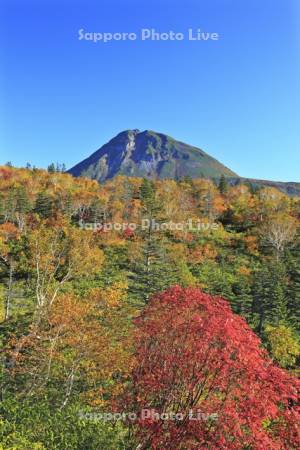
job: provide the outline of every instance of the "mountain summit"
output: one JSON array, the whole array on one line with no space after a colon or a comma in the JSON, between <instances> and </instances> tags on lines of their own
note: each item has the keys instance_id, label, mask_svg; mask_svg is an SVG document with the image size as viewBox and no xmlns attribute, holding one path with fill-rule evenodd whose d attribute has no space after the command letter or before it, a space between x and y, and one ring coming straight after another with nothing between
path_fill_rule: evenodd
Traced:
<instances>
[{"instance_id":1,"label":"mountain summit","mask_svg":"<svg viewBox=\"0 0 300 450\"><path fill-rule=\"evenodd\" d=\"M85 176L102 182L117 175L123 175L137 177L157 178L160 179L169 178L178 179L187 176L194 178L203 177L209 177L218 178L222 175L229 177L238 177L235 173L210 156L200 149L178 141L167 135L148 130L142 131L135 129L121 132L89 157L70 169L69 173L75 176Z\"/></svg>"}]
</instances>

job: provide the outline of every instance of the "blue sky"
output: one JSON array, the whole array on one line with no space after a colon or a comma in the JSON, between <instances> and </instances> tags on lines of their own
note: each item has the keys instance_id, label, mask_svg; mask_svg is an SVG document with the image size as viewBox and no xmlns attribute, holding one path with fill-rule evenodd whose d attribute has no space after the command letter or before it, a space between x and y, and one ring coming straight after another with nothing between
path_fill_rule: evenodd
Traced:
<instances>
[{"instance_id":1,"label":"blue sky","mask_svg":"<svg viewBox=\"0 0 300 450\"><path fill-rule=\"evenodd\" d=\"M68 168L86 157L119 132L129 128L150 129L168 134L178 139L200 147L242 176L287 181L299 181L300 151L299 115L300 95L299 85L300 81L300 6L297 0L53 0L0 0L1 10L0 28L1 46L0 92L1 96L0 117L0 164L9 160L19 167L28 161L39 167L46 167L52 161L64 162ZM153 28L161 32L173 31L186 33L188 28L220 33L220 40L207 42L181 41L115 41L104 44L78 40L78 32L80 28L93 32L131 32L139 34L142 28Z\"/></svg>"}]
</instances>

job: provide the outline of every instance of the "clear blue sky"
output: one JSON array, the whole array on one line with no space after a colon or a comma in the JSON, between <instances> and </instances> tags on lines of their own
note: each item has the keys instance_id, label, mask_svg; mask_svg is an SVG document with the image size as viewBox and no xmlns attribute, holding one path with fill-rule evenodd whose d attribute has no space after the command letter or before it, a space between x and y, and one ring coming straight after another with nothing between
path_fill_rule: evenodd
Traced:
<instances>
[{"instance_id":1,"label":"clear blue sky","mask_svg":"<svg viewBox=\"0 0 300 450\"><path fill-rule=\"evenodd\" d=\"M86 157L119 132L128 128L150 129L168 134L178 139L200 147L243 176L288 181L299 181L300 151L300 63L300 0L42 0L0 0L1 10L0 28L1 46L0 92L1 96L0 121L0 164L10 160L16 165L25 165L27 161L44 168L52 161L64 162L68 168ZM78 32L81 28L94 32L139 32L141 28L155 28L159 31L185 32L189 28L220 33L220 40L207 42L175 41L123 41L104 44L78 40Z\"/></svg>"}]
</instances>

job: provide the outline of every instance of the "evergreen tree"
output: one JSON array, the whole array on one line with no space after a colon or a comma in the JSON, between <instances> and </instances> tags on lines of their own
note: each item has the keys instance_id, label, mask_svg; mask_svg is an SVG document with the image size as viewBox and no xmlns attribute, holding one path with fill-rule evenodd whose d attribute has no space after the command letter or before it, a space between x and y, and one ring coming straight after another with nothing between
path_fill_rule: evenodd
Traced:
<instances>
[{"instance_id":1,"label":"evergreen tree","mask_svg":"<svg viewBox=\"0 0 300 450\"><path fill-rule=\"evenodd\" d=\"M149 180L144 178L142 184L140 188L140 198L143 208L143 212L149 219L154 218L160 210L160 208L155 196L155 190L153 182Z\"/></svg>"},{"instance_id":2,"label":"evergreen tree","mask_svg":"<svg viewBox=\"0 0 300 450\"><path fill-rule=\"evenodd\" d=\"M125 178L124 183L124 190L123 194L121 198L124 203L124 218L126 221L129 220L131 207L133 198L134 198L134 191L133 186L130 182L128 178Z\"/></svg>"},{"instance_id":3,"label":"evergreen tree","mask_svg":"<svg viewBox=\"0 0 300 450\"><path fill-rule=\"evenodd\" d=\"M15 193L16 207L16 211L20 213L27 213L29 212L31 208L31 204L29 198L25 189L23 186L19 186L21 187L16 188Z\"/></svg>"},{"instance_id":4,"label":"evergreen tree","mask_svg":"<svg viewBox=\"0 0 300 450\"><path fill-rule=\"evenodd\" d=\"M285 266L280 262L276 261L272 261L268 263L255 274L255 280L253 288L254 303L253 304L253 315L258 318L257 328L259 335L263 334L265 324L269 323L273 325L277 325L282 322L286 321L288 316L287 311L287 296L286 273Z\"/></svg>"},{"instance_id":5,"label":"evergreen tree","mask_svg":"<svg viewBox=\"0 0 300 450\"><path fill-rule=\"evenodd\" d=\"M14 193L15 199L14 198L15 203L15 207L14 216L20 230L21 229L22 230L25 224L26 219L26 215L31 209L31 204L29 198L25 189L22 185L21 187L16 188Z\"/></svg>"},{"instance_id":6,"label":"evergreen tree","mask_svg":"<svg viewBox=\"0 0 300 450\"><path fill-rule=\"evenodd\" d=\"M62 173L66 171L66 167L64 163L58 163L57 161L55 168L55 170L54 171L58 173Z\"/></svg>"},{"instance_id":7,"label":"evergreen tree","mask_svg":"<svg viewBox=\"0 0 300 450\"><path fill-rule=\"evenodd\" d=\"M219 184L218 187L219 191L221 194L225 194L228 190L228 188L229 186L227 181L224 175L222 174L220 178Z\"/></svg>"},{"instance_id":8,"label":"evergreen tree","mask_svg":"<svg viewBox=\"0 0 300 450\"><path fill-rule=\"evenodd\" d=\"M56 172L56 168L54 163L51 163L48 167L47 169L49 173L54 173Z\"/></svg>"},{"instance_id":9,"label":"evergreen tree","mask_svg":"<svg viewBox=\"0 0 300 450\"><path fill-rule=\"evenodd\" d=\"M175 266L171 264L168 260L167 254L165 250L162 246L159 238L155 238L152 236L149 240L148 238L142 248L141 257L134 264L129 277L130 282L129 287L129 293L133 299L140 303L147 303L153 294L164 290L168 287L179 282L178 272Z\"/></svg>"},{"instance_id":10,"label":"evergreen tree","mask_svg":"<svg viewBox=\"0 0 300 450\"><path fill-rule=\"evenodd\" d=\"M254 195L258 192L259 188L258 186L249 181L246 181L244 184L249 188L249 192L253 195Z\"/></svg>"},{"instance_id":11,"label":"evergreen tree","mask_svg":"<svg viewBox=\"0 0 300 450\"><path fill-rule=\"evenodd\" d=\"M289 323L293 326L300 332L300 247L298 244L287 256L287 270L289 278L288 289L288 311Z\"/></svg>"},{"instance_id":12,"label":"evergreen tree","mask_svg":"<svg viewBox=\"0 0 300 450\"><path fill-rule=\"evenodd\" d=\"M251 321L251 317L252 305L253 299L251 291L251 286L246 277L241 277L237 282L233 284L232 288L233 294L233 298L231 302L232 307L234 311L238 314L243 316L249 321Z\"/></svg>"},{"instance_id":13,"label":"evergreen tree","mask_svg":"<svg viewBox=\"0 0 300 450\"><path fill-rule=\"evenodd\" d=\"M45 193L43 192L39 192L36 199L34 210L34 212L38 214L43 218L48 218L52 216L53 212L53 205L54 207L53 199Z\"/></svg>"},{"instance_id":14,"label":"evergreen tree","mask_svg":"<svg viewBox=\"0 0 300 450\"><path fill-rule=\"evenodd\" d=\"M233 286L233 279L232 275L228 269L228 265L223 254L218 258L218 262L204 261L200 264L194 267L192 271L193 275L199 280L201 284L205 286L205 291L214 295L218 295L231 301L235 298L232 290Z\"/></svg>"},{"instance_id":15,"label":"evergreen tree","mask_svg":"<svg viewBox=\"0 0 300 450\"><path fill-rule=\"evenodd\" d=\"M72 196L69 191L66 194L61 200L60 205L57 201L56 204L56 208L60 208L60 209L64 215L70 219L71 219L72 215L74 211L73 205Z\"/></svg>"},{"instance_id":16,"label":"evergreen tree","mask_svg":"<svg viewBox=\"0 0 300 450\"><path fill-rule=\"evenodd\" d=\"M143 219L147 219L150 223L141 230L141 235L143 242L141 248L140 257L135 263L130 276L130 292L132 297L140 302L146 303L153 294L160 291L177 282L176 268L168 262L167 253L163 246L161 231L155 230L152 220L159 224L159 214L161 210L160 206L156 198L154 186L151 181L144 179L140 189L140 198L142 203Z\"/></svg>"},{"instance_id":17,"label":"evergreen tree","mask_svg":"<svg viewBox=\"0 0 300 450\"><path fill-rule=\"evenodd\" d=\"M5 200L2 200L2 213L4 216L4 220L8 219L17 224L21 230L23 228L25 221L25 215L30 211L31 207L30 201L27 194L26 189L22 186L12 188L9 192Z\"/></svg>"}]
</instances>

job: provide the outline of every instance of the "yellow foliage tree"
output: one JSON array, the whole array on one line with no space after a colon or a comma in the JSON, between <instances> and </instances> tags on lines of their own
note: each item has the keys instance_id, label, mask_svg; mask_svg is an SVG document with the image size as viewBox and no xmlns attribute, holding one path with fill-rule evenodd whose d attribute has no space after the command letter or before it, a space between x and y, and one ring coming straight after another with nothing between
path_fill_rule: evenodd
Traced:
<instances>
[{"instance_id":1,"label":"yellow foliage tree","mask_svg":"<svg viewBox=\"0 0 300 450\"><path fill-rule=\"evenodd\" d=\"M295 336L292 329L283 324L279 324L281 325L275 326L267 325L265 330L270 349L271 354L278 363L283 367L291 367L295 364L297 359L300 355L300 346L299 342Z\"/></svg>"}]
</instances>

